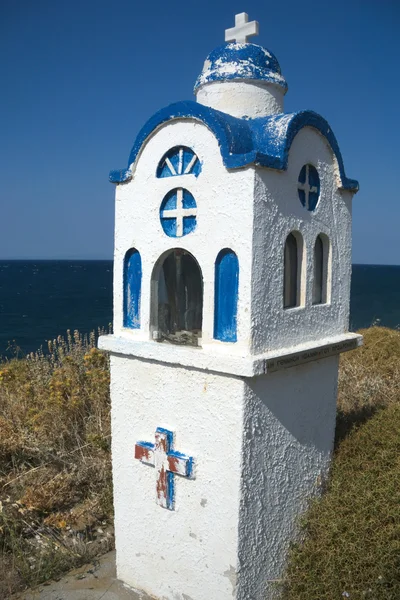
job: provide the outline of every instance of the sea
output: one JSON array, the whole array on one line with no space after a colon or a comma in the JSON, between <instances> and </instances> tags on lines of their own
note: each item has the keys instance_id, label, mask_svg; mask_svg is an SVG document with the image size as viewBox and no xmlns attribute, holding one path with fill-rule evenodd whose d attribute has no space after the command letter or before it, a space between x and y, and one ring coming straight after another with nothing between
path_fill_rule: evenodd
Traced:
<instances>
[{"instance_id":1,"label":"sea","mask_svg":"<svg viewBox=\"0 0 400 600\"><path fill-rule=\"evenodd\" d=\"M0 261L0 357L10 357L36 351L41 347L46 351L48 341L65 334L67 330L78 330L84 334L100 328L108 329L112 321L112 296L113 262L106 260L88 261L82 260L66 261L15 261ZM355 330L377 324L393 328L400 328L400 266L357 265L353 266L351 294L351 306L350 329Z\"/></svg>"}]
</instances>

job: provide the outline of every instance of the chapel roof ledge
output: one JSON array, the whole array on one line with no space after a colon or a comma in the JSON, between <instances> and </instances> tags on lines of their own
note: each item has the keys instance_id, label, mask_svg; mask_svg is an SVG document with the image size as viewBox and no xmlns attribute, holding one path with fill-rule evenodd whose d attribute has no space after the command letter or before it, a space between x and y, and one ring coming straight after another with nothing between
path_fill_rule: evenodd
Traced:
<instances>
[{"instance_id":1,"label":"chapel roof ledge","mask_svg":"<svg viewBox=\"0 0 400 600\"><path fill-rule=\"evenodd\" d=\"M171 121L189 119L201 122L214 134L219 143L222 159L226 168L231 169L243 168L252 164L279 170L286 170L290 147L297 133L304 127L312 127L325 137L337 159L340 176L340 188L354 192L358 191L358 181L346 177L343 161L337 140L328 122L316 112L308 110L291 113L284 113L251 119L239 118L192 101L182 101L170 105L154 114L141 129L132 148L128 161L128 165L126 169L110 171L109 180L116 184L128 182L132 177L132 167L136 161L143 146L156 129Z\"/></svg>"},{"instance_id":2,"label":"chapel roof ledge","mask_svg":"<svg viewBox=\"0 0 400 600\"><path fill-rule=\"evenodd\" d=\"M203 371L207 371L239 376L240 377L254 377L305 363L330 357L356 348L362 344L362 336L355 333L344 333L319 340L303 343L296 346L284 348L260 355L243 357L237 354L228 354L215 351L215 344L210 344L201 348L164 344L151 341L137 341L128 336L107 335L99 337L99 348L112 353L156 362L192 368Z\"/></svg>"}]
</instances>

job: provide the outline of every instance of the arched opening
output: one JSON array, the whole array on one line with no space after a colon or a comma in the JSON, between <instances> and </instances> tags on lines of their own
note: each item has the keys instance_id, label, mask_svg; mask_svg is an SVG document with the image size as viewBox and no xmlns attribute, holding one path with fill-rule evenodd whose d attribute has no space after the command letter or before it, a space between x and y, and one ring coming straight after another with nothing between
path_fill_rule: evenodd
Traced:
<instances>
[{"instance_id":1,"label":"arched opening","mask_svg":"<svg viewBox=\"0 0 400 600\"><path fill-rule=\"evenodd\" d=\"M135 249L130 249L126 254L124 260L124 269L123 278L124 294L123 321L124 327L136 329L140 328L140 306L141 290L142 270L141 257L139 252Z\"/></svg>"},{"instance_id":2,"label":"arched opening","mask_svg":"<svg viewBox=\"0 0 400 600\"><path fill-rule=\"evenodd\" d=\"M175 344L198 345L201 338L203 301L203 281L200 268L194 257L188 252L182 249L173 249L165 255L156 266L153 275L153 295L151 324L153 339L160 341L167 341Z\"/></svg>"},{"instance_id":3,"label":"arched opening","mask_svg":"<svg viewBox=\"0 0 400 600\"><path fill-rule=\"evenodd\" d=\"M328 288L328 266L329 244L329 239L323 234L319 234L316 239L314 247L313 283L313 291L312 304L323 304L327 302Z\"/></svg>"},{"instance_id":4,"label":"arched opening","mask_svg":"<svg viewBox=\"0 0 400 600\"><path fill-rule=\"evenodd\" d=\"M302 260L302 249L303 245L301 235L297 232L291 232L286 238L284 250L284 270L283 293L283 303L285 309L296 307L300 305L301 297L301 282Z\"/></svg>"},{"instance_id":5,"label":"arched opening","mask_svg":"<svg viewBox=\"0 0 400 600\"><path fill-rule=\"evenodd\" d=\"M218 255L215 264L215 288L214 311L214 338L226 342L237 342L237 313L238 291L239 265L237 256L231 249L224 249Z\"/></svg>"}]
</instances>

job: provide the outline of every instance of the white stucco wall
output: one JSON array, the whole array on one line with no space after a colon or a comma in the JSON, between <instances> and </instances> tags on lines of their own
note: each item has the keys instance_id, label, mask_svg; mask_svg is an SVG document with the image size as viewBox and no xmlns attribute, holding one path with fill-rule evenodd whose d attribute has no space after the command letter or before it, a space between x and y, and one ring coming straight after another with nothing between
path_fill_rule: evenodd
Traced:
<instances>
[{"instance_id":1,"label":"white stucco wall","mask_svg":"<svg viewBox=\"0 0 400 600\"><path fill-rule=\"evenodd\" d=\"M171 600L230 600L233 596L237 563L238 523L240 492L244 382L240 379L116 356L112 356L111 365L112 425L112 449L117 559L117 576L129 585L143 590L159 598ZM156 502L156 470L134 459L134 445L139 440L154 442L155 430L159 425L176 432L175 449L195 458L195 479L186 479L175 476L176 492L176 505L173 511L161 508Z\"/></svg>"},{"instance_id":2,"label":"white stucco wall","mask_svg":"<svg viewBox=\"0 0 400 600\"><path fill-rule=\"evenodd\" d=\"M295 539L298 529L298 518L305 511L309 499L321 491L321 485L326 478L333 445L335 422L338 367L338 356L329 358L246 381L242 457L242 479L239 518L239 572L237 596L238 600L269 600L274 597L278 588L272 581L281 579L283 573L290 541Z\"/></svg>"},{"instance_id":3,"label":"white stucco wall","mask_svg":"<svg viewBox=\"0 0 400 600\"><path fill-rule=\"evenodd\" d=\"M246 117L252 118L268 116L274 114L278 114L284 112L284 91L282 87L269 82L264 82L232 80L233 81L216 81L202 86L197 90L196 99L199 103L213 108L239 118Z\"/></svg>"},{"instance_id":4,"label":"white stucco wall","mask_svg":"<svg viewBox=\"0 0 400 600\"><path fill-rule=\"evenodd\" d=\"M117 576L127 584L165 600L231 600L267 600L273 597L273 587L266 581L281 577L287 548L296 531L296 518L306 507L307 498L318 491L328 465L333 439L337 382L337 356L257 378L242 379L112 355L112 446L117 557ZM195 458L195 479L176 478L176 509L170 512L156 504L156 470L134 459L134 446L138 439L153 442L157 425L176 432L175 449Z\"/></svg>"},{"instance_id":5,"label":"white stucco wall","mask_svg":"<svg viewBox=\"0 0 400 600\"><path fill-rule=\"evenodd\" d=\"M189 120L171 122L160 128L145 144L134 168L133 177L130 182L117 186L114 267L114 332L138 340L150 340L150 296L152 271L159 257L169 249L183 248L194 255L202 271L204 287L203 326L202 342L204 347L211 342L216 346L228 346L213 341L214 295L214 266L216 257L222 248L230 248L237 254L240 264L238 319L238 344L228 344L230 352L243 353L243 348L249 348L251 333L251 280L253 209L254 169L250 168L228 172L223 165L218 143L213 135L203 124ZM185 187L194 197L197 204L197 227L193 232L180 238L168 237L163 231L159 216L160 206L165 195L175 187ZM135 248L141 253L142 269L141 330L123 329L123 263L125 254L131 248ZM176 145L190 146L203 164L200 176L186 175L157 179L156 174L157 166L165 152Z\"/></svg>"},{"instance_id":6,"label":"white stucco wall","mask_svg":"<svg viewBox=\"0 0 400 600\"><path fill-rule=\"evenodd\" d=\"M151 277L156 262L163 253L175 247L183 248L194 255L202 270L204 289L202 351L210 350L243 356L249 353L256 355L344 333L348 330L351 265L351 193L341 189L336 160L328 143L316 130L308 127L298 133L291 146L287 171L251 167L244 169L229 171L223 165L217 140L204 125L192 120L170 122L158 130L144 146L134 168L133 180L117 187L114 277L114 334L142 341L151 339L150 325L151 307ZM235 251L239 260L238 339L236 344L213 341L215 259L220 250L227 247ZM159 217L160 205L167 192L176 187L184 187L192 193L197 202L197 228L181 238L170 238L163 232ZM141 329L133 330L123 328L123 263L125 254L131 247L140 251L142 262ZM301 306L290 309L283 309L283 251L286 237L294 229L304 238ZM202 172L198 177L187 175L157 179L155 175L159 160L167 150L176 145L188 145L197 154L202 164ZM328 301L322 305L312 305L314 240L322 232L330 241ZM315 165L319 173L321 185L320 199L316 210L310 213L301 205L298 195L298 179L301 168L307 163Z\"/></svg>"},{"instance_id":7,"label":"white stucco wall","mask_svg":"<svg viewBox=\"0 0 400 600\"><path fill-rule=\"evenodd\" d=\"M296 517L305 509L307 498L315 494L328 467L334 432L338 360L336 355L287 369L276 357L292 357L295 348L302 362L313 349L337 345L333 353L347 349L341 343L358 343L357 336L347 336L351 269L351 194L340 190L336 161L328 144L314 129L306 128L297 135L291 147L287 172L252 167L229 171L223 165L217 141L206 126L192 120L175 120L161 127L146 141L133 168L133 180L117 186L114 279L114 335L100 341L100 346L111 351L112 442L118 577L128 584L166 600L270 600L274 588L266 580L280 578L288 545L296 530ZM202 270L204 290L202 348L186 348L152 341L150 329L152 273L159 257L172 248L183 248L194 255ZM156 486L155 469L134 459L134 445L141 439L152 443L157 426L176 432L175 449L195 457L195 479L176 478L176 510L163 509L155 502ZM222 248L234 249L239 260L238 343L224 343L213 340L215 259ZM197 202L197 228L182 238L167 237L162 228L158 212L163 199L172 188L187 188ZM300 232L305 243L301 307L283 310L283 252L285 239L292 230ZM137 248L142 258L141 328L136 330L123 328L123 262L127 250ZM320 232L329 237L331 248L331 293L327 304L312 306L313 252L315 240ZM191 147L202 163L202 173L157 179L156 171L160 159L170 148L182 145ZM321 180L321 196L318 207L311 214L301 205L298 195L298 176L305 163L315 164Z\"/></svg>"},{"instance_id":8,"label":"white stucco wall","mask_svg":"<svg viewBox=\"0 0 400 600\"><path fill-rule=\"evenodd\" d=\"M259 353L348 332L351 271L351 193L339 189L340 183L336 161L328 142L314 129L308 127L301 130L294 139L290 151L287 171L258 168L256 174L254 201L254 226L252 284L252 317L253 353ZM295 308L283 309L284 246L286 238L291 231L299 231L304 241L303 257L301 306ZM316 238L321 232L330 239L330 253L331 276L329 286L331 292L326 304L312 305L314 247ZM301 168L307 163L315 166L319 173L321 189L319 202L315 210L309 212L301 204L298 194L298 179Z\"/></svg>"}]
</instances>

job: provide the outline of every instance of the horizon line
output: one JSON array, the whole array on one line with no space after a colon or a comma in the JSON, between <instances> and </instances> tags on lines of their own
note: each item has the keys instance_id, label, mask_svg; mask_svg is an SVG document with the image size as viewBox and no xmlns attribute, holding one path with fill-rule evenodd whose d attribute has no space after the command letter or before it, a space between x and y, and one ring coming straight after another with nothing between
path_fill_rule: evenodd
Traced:
<instances>
[{"instance_id":1,"label":"horizon line","mask_svg":"<svg viewBox=\"0 0 400 600\"><path fill-rule=\"evenodd\" d=\"M0 263L9 262L103 262L105 261L109 262L113 262L115 260L112 258L0 258ZM384 263L364 263L354 262L351 266L358 266L391 267L400 267L400 264Z\"/></svg>"}]
</instances>

